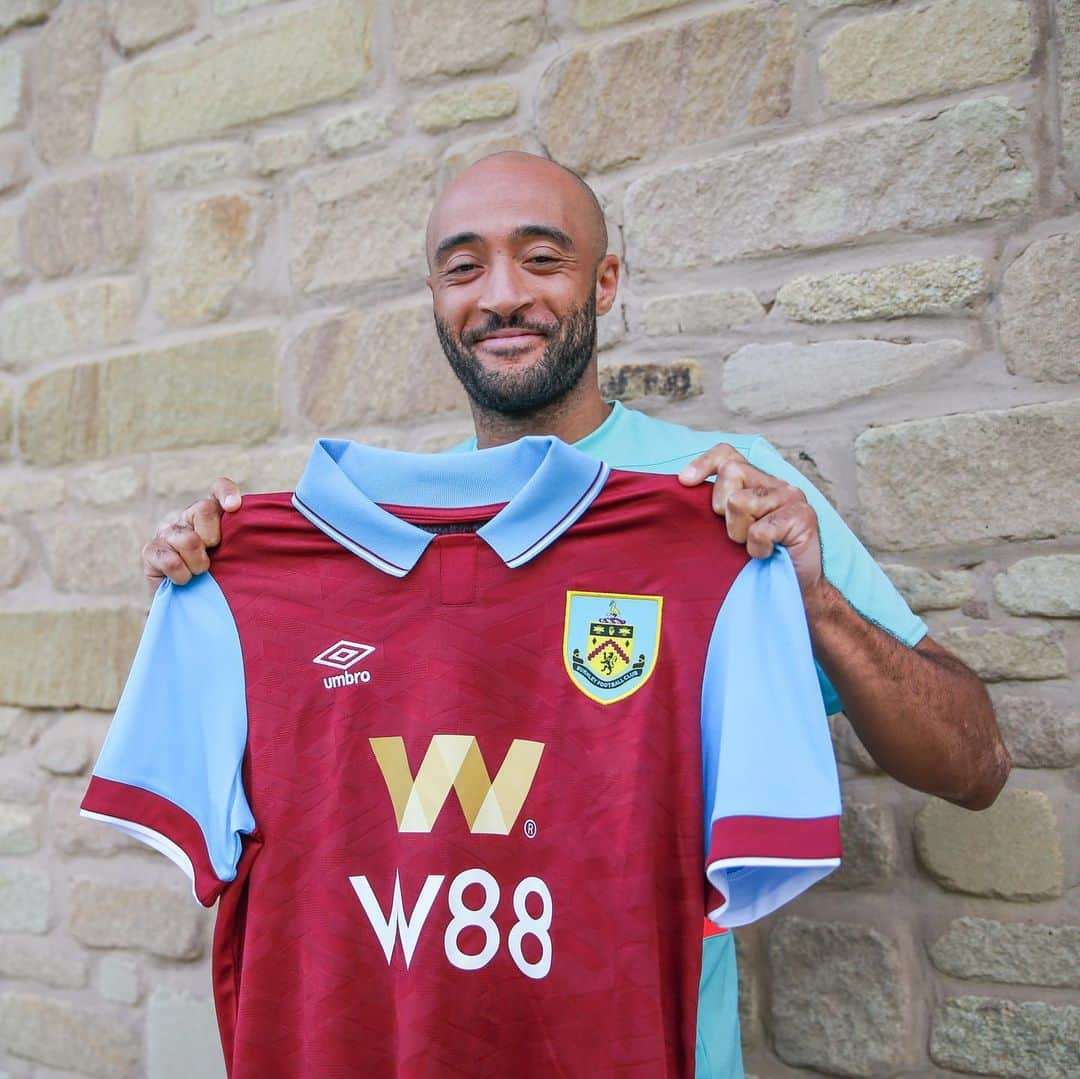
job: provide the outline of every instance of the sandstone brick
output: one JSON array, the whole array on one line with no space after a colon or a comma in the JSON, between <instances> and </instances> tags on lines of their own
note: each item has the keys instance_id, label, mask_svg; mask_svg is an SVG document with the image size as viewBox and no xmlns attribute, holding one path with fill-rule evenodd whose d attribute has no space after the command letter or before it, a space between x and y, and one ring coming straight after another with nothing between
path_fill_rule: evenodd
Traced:
<instances>
[{"instance_id":1,"label":"sandstone brick","mask_svg":"<svg viewBox=\"0 0 1080 1079\"><path fill-rule=\"evenodd\" d=\"M828 99L844 104L885 104L1018 78L1029 70L1036 40L1027 5L1013 0L938 0L928 6L870 16L845 24L826 41L820 59L820 69Z\"/></svg>"},{"instance_id":2,"label":"sandstone brick","mask_svg":"<svg viewBox=\"0 0 1080 1079\"><path fill-rule=\"evenodd\" d=\"M687 2L687 0L575 0L572 10L572 16L575 22L584 29L595 29L639 16L668 9Z\"/></svg>"},{"instance_id":3,"label":"sandstone brick","mask_svg":"<svg viewBox=\"0 0 1080 1079\"><path fill-rule=\"evenodd\" d=\"M1001 333L1010 371L1042 381L1067 381L1080 378L1080 235L1080 231L1056 236L1031 244L1005 273L1001 296Z\"/></svg>"},{"instance_id":4,"label":"sandstone brick","mask_svg":"<svg viewBox=\"0 0 1080 1079\"><path fill-rule=\"evenodd\" d=\"M808 0L809 6L813 9L828 11L842 7L868 6L882 3L884 0Z\"/></svg>"},{"instance_id":5,"label":"sandstone brick","mask_svg":"<svg viewBox=\"0 0 1080 1079\"><path fill-rule=\"evenodd\" d=\"M546 156L538 141L529 134L510 133L487 136L464 143L456 142L443 159L437 185L441 189L468 166L491 154L511 150Z\"/></svg>"},{"instance_id":6,"label":"sandstone brick","mask_svg":"<svg viewBox=\"0 0 1080 1079\"><path fill-rule=\"evenodd\" d=\"M438 346L429 306L423 303L338 315L305 330L293 345L302 414L322 429L373 421L398 422L463 407L465 398Z\"/></svg>"},{"instance_id":7,"label":"sandstone brick","mask_svg":"<svg viewBox=\"0 0 1080 1079\"><path fill-rule=\"evenodd\" d=\"M0 954L0 975L9 978L27 979L58 988L82 988L88 983L88 962L81 950L60 938L54 937L43 938L6 936Z\"/></svg>"},{"instance_id":8,"label":"sandstone brick","mask_svg":"<svg viewBox=\"0 0 1080 1079\"><path fill-rule=\"evenodd\" d=\"M625 312L622 304L618 302L605 314L597 318L597 351L602 352L613 347L625 338L626 332Z\"/></svg>"},{"instance_id":9,"label":"sandstone brick","mask_svg":"<svg viewBox=\"0 0 1080 1079\"><path fill-rule=\"evenodd\" d=\"M499 83L441 91L420 101L414 111L414 122L419 130L430 133L452 129L474 121L494 119L510 115L517 110L519 96L512 85Z\"/></svg>"},{"instance_id":10,"label":"sandstone brick","mask_svg":"<svg viewBox=\"0 0 1080 1079\"><path fill-rule=\"evenodd\" d=\"M765 309L750 289L732 289L726 290L693 292L659 297L645 301L641 309L641 319L644 332L650 336L664 336L680 334L714 334L758 320L766 315Z\"/></svg>"},{"instance_id":11,"label":"sandstone brick","mask_svg":"<svg viewBox=\"0 0 1080 1079\"><path fill-rule=\"evenodd\" d=\"M1047 795L1036 790L1005 790L991 808L975 814L939 800L930 801L916 814L914 834L916 848L921 864L938 883L948 890L1017 901L1046 899L1061 895L1064 887L1063 857L1054 812Z\"/></svg>"},{"instance_id":12,"label":"sandstone brick","mask_svg":"<svg viewBox=\"0 0 1080 1079\"><path fill-rule=\"evenodd\" d=\"M22 266L18 228L18 218L14 213L0 215L0 279L7 281L16 280L22 274Z\"/></svg>"},{"instance_id":13,"label":"sandstone brick","mask_svg":"<svg viewBox=\"0 0 1080 1079\"><path fill-rule=\"evenodd\" d=\"M772 981L772 1028L776 1053L786 1062L849 1076L873 1076L901 1062L906 1004L896 944L875 929L858 925L810 922L798 918L785 918L769 933L769 964Z\"/></svg>"},{"instance_id":14,"label":"sandstone brick","mask_svg":"<svg viewBox=\"0 0 1080 1079\"><path fill-rule=\"evenodd\" d=\"M1034 680L1046 678L1064 677L1068 676L1068 661L1060 639L1054 632L1041 628L1012 632L995 626L982 632L966 627L952 627L936 635L936 639L987 681L1018 680Z\"/></svg>"},{"instance_id":15,"label":"sandstone brick","mask_svg":"<svg viewBox=\"0 0 1080 1079\"><path fill-rule=\"evenodd\" d=\"M44 535L44 553L50 576L58 592L104 593L115 594L140 580L141 559L140 552L148 534L148 522L131 516L122 518L67 519L53 522Z\"/></svg>"},{"instance_id":16,"label":"sandstone brick","mask_svg":"<svg viewBox=\"0 0 1080 1079\"><path fill-rule=\"evenodd\" d=\"M625 209L628 259L639 273L722 263L745 256L829 246L890 231L910 232L1014 215L1031 205L1034 178L1017 146L1025 115L1000 97L965 102L927 116L873 120L835 131L808 134L759 147L736 150L696 163L659 169L629 186Z\"/></svg>"},{"instance_id":17,"label":"sandstone brick","mask_svg":"<svg viewBox=\"0 0 1080 1079\"><path fill-rule=\"evenodd\" d=\"M554 62L540 82L537 114L541 141L555 159L582 173L602 171L657 154L667 148L717 138L733 131L762 125L784 118L790 109L797 45L797 17L793 11L772 5L750 4L668 26L650 28L612 41L581 46Z\"/></svg>"},{"instance_id":18,"label":"sandstone brick","mask_svg":"<svg viewBox=\"0 0 1080 1079\"><path fill-rule=\"evenodd\" d=\"M0 461L10 457L11 446L10 446L13 427L13 394L10 386L5 381L0 381Z\"/></svg>"},{"instance_id":19,"label":"sandstone brick","mask_svg":"<svg viewBox=\"0 0 1080 1079\"><path fill-rule=\"evenodd\" d=\"M14 126L18 121L20 116L23 90L24 66L23 54L13 49L7 49L0 52L0 130Z\"/></svg>"},{"instance_id":20,"label":"sandstone brick","mask_svg":"<svg viewBox=\"0 0 1080 1079\"><path fill-rule=\"evenodd\" d=\"M777 303L788 318L818 324L831 322L896 318L908 316L952 314L959 312L989 291L989 277L981 260L971 256L957 255L846 273L799 277L785 284L777 293Z\"/></svg>"},{"instance_id":21,"label":"sandstone brick","mask_svg":"<svg viewBox=\"0 0 1080 1079\"><path fill-rule=\"evenodd\" d=\"M496 68L510 59L528 56L540 42L544 24L544 0L400 0L393 7L397 46L395 62L398 77L406 81L420 80L435 75L450 75Z\"/></svg>"},{"instance_id":22,"label":"sandstone brick","mask_svg":"<svg viewBox=\"0 0 1080 1079\"><path fill-rule=\"evenodd\" d=\"M214 9L217 14L222 15L228 15L233 14L268 4L277 0L214 0Z\"/></svg>"},{"instance_id":23,"label":"sandstone brick","mask_svg":"<svg viewBox=\"0 0 1080 1079\"><path fill-rule=\"evenodd\" d=\"M1080 762L1080 709L1067 707L1054 700L1019 694L1011 690L1000 689L991 694L999 727L1014 764L1020 767L1041 768L1068 768Z\"/></svg>"},{"instance_id":24,"label":"sandstone brick","mask_svg":"<svg viewBox=\"0 0 1080 1079\"><path fill-rule=\"evenodd\" d=\"M858 737L846 716L842 713L834 713L828 717L831 736L837 761L851 766L864 773L871 774L880 774L881 770Z\"/></svg>"},{"instance_id":25,"label":"sandstone brick","mask_svg":"<svg viewBox=\"0 0 1080 1079\"><path fill-rule=\"evenodd\" d=\"M31 513L55 508L63 503L65 495L65 483L61 476L24 473L7 480L0 480L0 504L10 511L18 513Z\"/></svg>"},{"instance_id":26,"label":"sandstone brick","mask_svg":"<svg viewBox=\"0 0 1080 1079\"><path fill-rule=\"evenodd\" d=\"M745 345L728 359L723 368L723 392L726 405L736 413L766 419L826 408L953 368L970 356L969 347L961 341L943 340L917 344L899 344L885 341L850 340L822 342L808 345L788 343Z\"/></svg>"},{"instance_id":27,"label":"sandstone brick","mask_svg":"<svg viewBox=\"0 0 1080 1079\"><path fill-rule=\"evenodd\" d=\"M1032 1002L1019 1003L976 997L960 997L946 1002L934 1011L930 1043L930 1056L940 1066L966 1072L1001 1076L1007 1079L1072 1079L1076 1073L1076 1047L1080 1042L1080 1007Z\"/></svg>"},{"instance_id":28,"label":"sandstone brick","mask_svg":"<svg viewBox=\"0 0 1080 1079\"><path fill-rule=\"evenodd\" d=\"M117 607L62 610L6 610L0 613L0 681L4 703L35 707L82 707L106 709L114 708L141 634L143 617L138 609Z\"/></svg>"},{"instance_id":29,"label":"sandstone brick","mask_svg":"<svg viewBox=\"0 0 1080 1079\"><path fill-rule=\"evenodd\" d=\"M198 958L202 954L204 921L199 907L188 890L152 883L134 884L111 880L76 878L70 884L67 917L67 930L79 941L93 948L131 948L164 958L186 960Z\"/></svg>"},{"instance_id":30,"label":"sandstone brick","mask_svg":"<svg viewBox=\"0 0 1080 1079\"><path fill-rule=\"evenodd\" d=\"M16 1055L53 1067L101 1077L113 1077L126 1074L139 1057L138 1042L130 1028L112 1013L99 1009L91 1009L56 998L50 998L22 992L8 992L0 995L0 1044Z\"/></svg>"},{"instance_id":31,"label":"sandstone brick","mask_svg":"<svg viewBox=\"0 0 1080 1079\"><path fill-rule=\"evenodd\" d=\"M150 997L147 1024L147 1053L148 1075L153 1079L186 1079L196 1074L202 1079L224 1079L225 1072L213 1001L208 996L203 999L158 988Z\"/></svg>"},{"instance_id":32,"label":"sandstone brick","mask_svg":"<svg viewBox=\"0 0 1080 1079\"><path fill-rule=\"evenodd\" d=\"M23 721L14 733L7 736L8 747L6 756L0 757L0 799L9 803L35 807L40 803L44 789L43 777L33 766L33 759L19 750L31 744L40 729L37 723ZM28 712L25 716L36 717L41 713Z\"/></svg>"},{"instance_id":33,"label":"sandstone brick","mask_svg":"<svg viewBox=\"0 0 1080 1079\"><path fill-rule=\"evenodd\" d=\"M261 175L270 175L300 167L310 159L312 151L306 130L290 130L269 133L256 139L253 146L254 170Z\"/></svg>"},{"instance_id":34,"label":"sandstone brick","mask_svg":"<svg viewBox=\"0 0 1080 1079\"><path fill-rule=\"evenodd\" d=\"M0 760L4 760L4 754L14 754L17 750L24 749L32 744L46 724L44 713L16 708L0 706ZM0 799L12 800L5 786L0 783ZM29 805L36 801L36 795L29 800Z\"/></svg>"},{"instance_id":35,"label":"sandstone brick","mask_svg":"<svg viewBox=\"0 0 1080 1079\"><path fill-rule=\"evenodd\" d=\"M395 114L392 108L385 106L363 106L328 118L320 127L319 140L329 154L342 154L358 148L374 146L389 140L393 134Z\"/></svg>"},{"instance_id":36,"label":"sandstone brick","mask_svg":"<svg viewBox=\"0 0 1080 1079\"><path fill-rule=\"evenodd\" d=\"M1080 177L1080 79L1063 80L1059 83L1060 115L1063 154L1067 167L1073 171L1074 176Z\"/></svg>"},{"instance_id":37,"label":"sandstone brick","mask_svg":"<svg viewBox=\"0 0 1080 1079\"><path fill-rule=\"evenodd\" d=\"M1076 0L1059 0L1056 4L1056 31L1055 35L1058 52L1058 68L1060 76L1070 78L1080 77L1080 2Z\"/></svg>"},{"instance_id":38,"label":"sandstone brick","mask_svg":"<svg viewBox=\"0 0 1080 1079\"><path fill-rule=\"evenodd\" d=\"M300 177L292 186L291 199L293 212L290 265L294 285L309 293L347 285L367 285L404 276L417 279L425 273L424 234L433 194L434 168L426 156L403 157L387 153L341 164Z\"/></svg>"},{"instance_id":39,"label":"sandstone brick","mask_svg":"<svg viewBox=\"0 0 1080 1079\"><path fill-rule=\"evenodd\" d=\"M1010 613L1024 615L1032 614L1056 617L1080 617L1080 555L1063 554L1024 559L1015 563L1005 572L997 575L994 580L994 595L998 603Z\"/></svg>"},{"instance_id":40,"label":"sandstone brick","mask_svg":"<svg viewBox=\"0 0 1080 1079\"><path fill-rule=\"evenodd\" d=\"M248 192L236 192L185 201L168 208L154 237L151 273L153 303L156 310L173 325L187 325L219 319L229 313L238 292L250 277L254 267L256 250L267 214L267 206L259 196Z\"/></svg>"},{"instance_id":41,"label":"sandstone brick","mask_svg":"<svg viewBox=\"0 0 1080 1079\"><path fill-rule=\"evenodd\" d=\"M0 524L0 589L8 589L18 584L22 577L27 563L27 546L20 534L14 527Z\"/></svg>"},{"instance_id":42,"label":"sandstone brick","mask_svg":"<svg viewBox=\"0 0 1080 1079\"><path fill-rule=\"evenodd\" d=\"M0 867L0 931L5 932L44 934L50 928L52 888L48 874L43 869L17 866L5 862Z\"/></svg>"},{"instance_id":43,"label":"sandstone brick","mask_svg":"<svg viewBox=\"0 0 1080 1079\"><path fill-rule=\"evenodd\" d=\"M150 462L149 487L155 495L172 497L195 495L205 497L213 480L219 476L227 476L243 488L250 483L252 472L252 460L250 454L233 450L189 450L178 453L152 455Z\"/></svg>"},{"instance_id":44,"label":"sandstone brick","mask_svg":"<svg viewBox=\"0 0 1080 1079\"><path fill-rule=\"evenodd\" d=\"M897 847L891 815L888 807L845 801L841 823L843 858L841 867L824 880L824 884L834 888L851 889L885 884L894 876L897 860Z\"/></svg>"},{"instance_id":45,"label":"sandstone brick","mask_svg":"<svg viewBox=\"0 0 1080 1079\"><path fill-rule=\"evenodd\" d=\"M132 1005L138 1003L141 995L141 988L138 963L131 957L115 954L106 954L99 960L96 971L95 986L100 996L114 1002ZM186 1054L180 1054L179 1059L189 1060Z\"/></svg>"},{"instance_id":46,"label":"sandstone brick","mask_svg":"<svg viewBox=\"0 0 1080 1079\"><path fill-rule=\"evenodd\" d=\"M195 25L197 11L193 0L108 0L108 11L113 40L121 50L127 53L134 53L189 30Z\"/></svg>"},{"instance_id":47,"label":"sandstone brick","mask_svg":"<svg viewBox=\"0 0 1080 1079\"><path fill-rule=\"evenodd\" d=\"M153 186L164 189L200 187L221 179L236 176L243 172L246 164L244 144L233 142L218 142L208 144L180 147L161 161L156 167L153 178Z\"/></svg>"},{"instance_id":48,"label":"sandstone brick","mask_svg":"<svg viewBox=\"0 0 1080 1079\"><path fill-rule=\"evenodd\" d=\"M1033 925L1020 923L1007 924L982 918L965 917L953 921L946 932L929 949L932 960L939 970L954 977L1018 984L1041 985L1066 988L1080 988L1080 926Z\"/></svg>"},{"instance_id":49,"label":"sandstone brick","mask_svg":"<svg viewBox=\"0 0 1080 1079\"><path fill-rule=\"evenodd\" d=\"M51 277L78 272L114 272L127 268L135 262L142 244L144 209L143 186L138 175L118 171L92 174L74 179L57 180L40 186L29 198L23 221L23 237L30 262L42 274Z\"/></svg>"},{"instance_id":50,"label":"sandstone brick","mask_svg":"<svg viewBox=\"0 0 1080 1079\"><path fill-rule=\"evenodd\" d=\"M254 490L276 492L293 490L298 482L307 464L311 451L311 443L307 440L300 444L288 446L276 446L260 455L255 464L254 478ZM366 433L365 442L372 444ZM379 444L377 439L374 444Z\"/></svg>"},{"instance_id":51,"label":"sandstone brick","mask_svg":"<svg viewBox=\"0 0 1080 1079\"><path fill-rule=\"evenodd\" d=\"M974 598L976 589L974 575L968 571L930 570L898 564L883 564L882 568L913 611L918 612L959 608Z\"/></svg>"},{"instance_id":52,"label":"sandstone brick","mask_svg":"<svg viewBox=\"0 0 1080 1079\"><path fill-rule=\"evenodd\" d=\"M29 383L23 395L20 413L21 451L31 464L51 464L115 454L211 443L256 441L270 434L278 424L278 373L276 336L268 330L247 330L203 338L167 348L126 353L98 363L52 371Z\"/></svg>"},{"instance_id":53,"label":"sandstone brick","mask_svg":"<svg viewBox=\"0 0 1080 1079\"><path fill-rule=\"evenodd\" d=\"M311 8L256 22L165 54L111 70L106 81L93 146L95 156L110 158L216 134L221 131L338 97L362 84L370 69L369 40L372 0L322 0ZM191 108L191 100L198 100L199 108Z\"/></svg>"},{"instance_id":54,"label":"sandstone brick","mask_svg":"<svg viewBox=\"0 0 1080 1079\"><path fill-rule=\"evenodd\" d=\"M974 412L908 422L866 431L856 441L857 478L864 539L880 549L912 549L942 545L1042 538L1080 531L1080 471L1074 467L1075 446L1080 435L1080 401L1065 401L997 411ZM1039 475L1039 484L1017 483L1017 477ZM1046 490L1056 491L1053 500L1044 497Z\"/></svg>"},{"instance_id":55,"label":"sandstone brick","mask_svg":"<svg viewBox=\"0 0 1080 1079\"><path fill-rule=\"evenodd\" d=\"M34 748L35 760L40 767L55 775L79 775L84 773L90 765L94 753L104 739L103 720L92 713L72 712L63 715L41 735Z\"/></svg>"},{"instance_id":56,"label":"sandstone brick","mask_svg":"<svg viewBox=\"0 0 1080 1079\"><path fill-rule=\"evenodd\" d=\"M608 364L600 369L599 374L601 392L607 400L615 398L626 401L653 396L665 397L671 400L682 400L704 393L703 373L699 362L690 359L662 363L622 363Z\"/></svg>"},{"instance_id":57,"label":"sandstone brick","mask_svg":"<svg viewBox=\"0 0 1080 1079\"><path fill-rule=\"evenodd\" d=\"M0 6L0 34L6 33L15 28L26 25L31 25L44 22L58 5L61 0L6 0Z\"/></svg>"},{"instance_id":58,"label":"sandstone brick","mask_svg":"<svg viewBox=\"0 0 1080 1079\"><path fill-rule=\"evenodd\" d=\"M107 34L104 0L83 0L79 3L64 5L37 41L33 67L33 108L31 114L31 132L36 151L46 164L55 166L85 155L91 144L98 98L104 76L104 50Z\"/></svg>"},{"instance_id":59,"label":"sandstone brick","mask_svg":"<svg viewBox=\"0 0 1080 1079\"><path fill-rule=\"evenodd\" d=\"M0 803L0 855L16 855L34 853L40 846L38 836L39 828L38 813L28 806Z\"/></svg>"},{"instance_id":60,"label":"sandstone brick","mask_svg":"<svg viewBox=\"0 0 1080 1079\"><path fill-rule=\"evenodd\" d=\"M117 505L131 500L141 493L143 485L142 475L139 469L130 465L95 465L78 471L73 478L72 493L82 503L100 507Z\"/></svg>"},{"instance_id":61,"label":"sandstone brick","mask_svg":"<svg viewBox=\"0 0 1080 1079\"><path fill-rule=\"evenodd\" d=\"M102 349L132 339L139 300L138 286L133 278L97 280L29 298L15 297L0 307L0 363L9 368L28 368L45 359L66 354Z\"/></svg>"},{"instance_id":62,"label":"sandstone brick","mask_svg":"<svg viewBox=\"0 0 1080 1079\"><path fill-rule=\"evenodd\" d=\"M0 137L0 193L9 195L29 180L27 145L21 135L13 135L6 138Z\"/></svg>"},{"instance_id":63,"label":"sandstone brick","mask_svg":"<svg viewBox=\"0 0 1080 1079\"><path fill-rule=\"evenodd\" d=\"M115 829L94 820L80 816L80 806L85 790L85 781L80 780L72 786L58 787L54 779L50 785L54 788L49 796L48 838L52 847L63 854L77 856L84 855L108 857L121 852L159 858L136 841Z\"/></svg>"}]
</instances>

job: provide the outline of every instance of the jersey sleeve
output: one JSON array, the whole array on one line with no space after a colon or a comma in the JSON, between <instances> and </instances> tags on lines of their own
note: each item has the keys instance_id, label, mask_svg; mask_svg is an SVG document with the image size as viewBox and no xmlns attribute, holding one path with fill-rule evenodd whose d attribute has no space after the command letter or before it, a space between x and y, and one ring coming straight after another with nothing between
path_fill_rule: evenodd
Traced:
<instances>
[{"instance_id":1,"label":"jersey sleeve","mask_svg":"<svg viewBox=\"0 0 1080 1079\"><path fill-rule=\"evenodd\" d=\"M164 581L156 596L129 676L81 806L82 815L105 822L165 854L187 873L197 899L208 907L235 876L244 835L254 832L255 823L243 786L241 772L247 737L247 716L243 661L237 627L220 587L207 572L180 589Z\"/></svg>"},{"instance_id":2,"label":"jersey sleeve","mask_svg":"<svg viewBox=\"0 0 1080 1079\"><path fill-rule=\"evenodd\" d=\"M770 560L750 560L735 580L719 612L710 641L702 689L702 740L705 800L706 872L710 890L707 914L720 927L737 927L769 914L836 868L840 860L840 791L833 749L817 683L805 614L794 569L787 552L779 548Z\"/></svg>"},{"instance_id":3,"label":"jersey sleeve","mask_svg":"<svg viewBox=\"0 0 1080 1079\"><path fill-rule=\"evenodd\" d=\"M824 575L865 619L877 625L911 648L927 634L927 626L909 607L896 588L830 503L804 475L786 461L765 438L757 438L746 455L751 465L801 489L818 516ZM843 705L827 676L818 668L820 689L828 714L840 711Z\"/></svg>"}]
</instances>

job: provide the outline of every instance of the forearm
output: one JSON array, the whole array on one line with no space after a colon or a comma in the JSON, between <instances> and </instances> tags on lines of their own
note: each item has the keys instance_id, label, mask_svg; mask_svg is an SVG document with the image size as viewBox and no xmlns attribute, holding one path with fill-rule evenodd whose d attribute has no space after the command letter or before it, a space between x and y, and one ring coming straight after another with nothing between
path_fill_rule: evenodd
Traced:
<instances>
[{"instance_id":1,"label":"forearm","mask_svg":"<svg viewBox=\"0 0 1080 1079\"><path fill-rule=\"evenodd\" d=\"M990 806L1008 776L1009 762L987 693L978 678L956 658L929 640L911 649L859 615L834 587L824 582L807 601L807 614L816 658L842 699L846 716L877 764L900 782L974 810Z\"/></svg>"}]
</instances>

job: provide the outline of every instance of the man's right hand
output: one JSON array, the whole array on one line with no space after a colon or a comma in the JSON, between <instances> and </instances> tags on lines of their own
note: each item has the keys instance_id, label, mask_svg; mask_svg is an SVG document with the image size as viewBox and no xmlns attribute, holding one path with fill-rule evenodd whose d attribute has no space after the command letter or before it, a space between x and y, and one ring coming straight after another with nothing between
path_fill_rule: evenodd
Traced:
<instances>
[{"instance_id":1,"label":"man's right hand","mask_svg":"<svg viewBox=\"0 0 1080 1079\"><path fill-rule=\"evenodd\" d=\"M142 549L143 566L146 577L156 586L166 577L176 585L186 584L196 575L206 572L210 567L209 549L219 544L221 539L220 523L223 513L238 510L241 504L241 494L236 484L228 478L220 477L212 483L209 497L195 502L176 517L168 519L160 525L156 534Z\"/></svg>"}]
</instances>

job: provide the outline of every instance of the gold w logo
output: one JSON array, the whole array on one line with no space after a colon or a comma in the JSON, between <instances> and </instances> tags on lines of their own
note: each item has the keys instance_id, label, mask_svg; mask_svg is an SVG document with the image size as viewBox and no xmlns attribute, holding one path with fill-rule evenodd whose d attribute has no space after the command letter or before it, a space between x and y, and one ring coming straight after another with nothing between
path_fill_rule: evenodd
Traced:
<instances>
[{"instance_id":1,"label":"gold w logo","mask_svg":"<svg viewBox=\"0 0 1080 1079\"><path fill-rule=\"evenodd\" d=\"M466 735L435 734L415 776L410 771L403 738L399 737L369 738L370 743L391 798L400 832L430 832L453 787L471 833L508 835L531 788L544 747L544 743L514 739L495 778L491 779L475 737Z\"/></svg>"}]
</instances>

